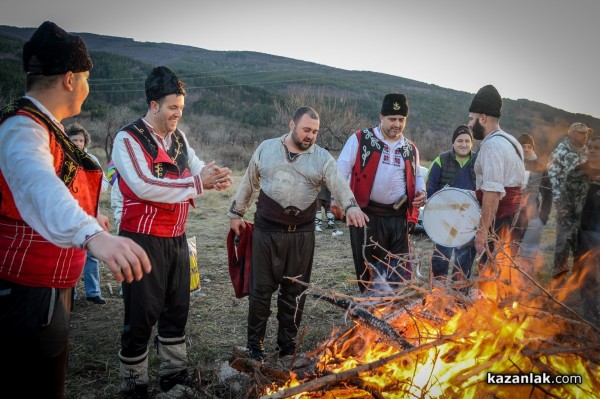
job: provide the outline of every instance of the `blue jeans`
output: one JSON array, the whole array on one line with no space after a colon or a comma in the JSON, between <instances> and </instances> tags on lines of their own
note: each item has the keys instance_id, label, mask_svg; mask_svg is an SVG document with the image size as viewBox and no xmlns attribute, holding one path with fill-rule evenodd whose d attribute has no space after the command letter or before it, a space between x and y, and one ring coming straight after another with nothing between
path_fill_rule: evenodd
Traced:
<instances>
[{"instance_id":1,"label":"blue jeans","mask_svg":"<svg viewBox=\"0 0 600 399\"><path fill-rule=\"evenodd\" d=\"M99 264L99 260L88 253L86 259L84 267L84 280L85 294L86 298L95 297L101 297L100 283Z\"/></svg>"},{"instance_id":2,"label":"blue jeans","mask_svg":"<svg viewBox=\"0 0 600 399\"><path fill-rule=\"evenodd\" d=\"M473 244L462 248L447 247L436 244L434 250L431 261L433 277L445 277L448 272L449 262L454 251L454 258L452 274L453 280L460 279L458 272L461 271L464 276L468 279L470 277L472 265L476 255L476 250Z\"/></svg>"}]
</instances>

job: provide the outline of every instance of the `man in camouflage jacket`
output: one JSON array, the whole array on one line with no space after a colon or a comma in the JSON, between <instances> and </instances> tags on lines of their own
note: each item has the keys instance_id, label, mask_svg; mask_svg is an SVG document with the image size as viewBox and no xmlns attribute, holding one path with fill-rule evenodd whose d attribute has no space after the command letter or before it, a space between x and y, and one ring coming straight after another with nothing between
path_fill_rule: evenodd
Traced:
<instances>
[{"instance_id":1,"label":"man in camouflage jacket","mask_svg":"<svg viewBox=\"0 0 600 399\"><path fill-rule=\"evenodd\" d=\"M548 167L548 174L552 187L553 201L557 210L558 204L561 200L566 175L569 170L587 159L587 149L586 144L591 129L582 123L573 123L568 130L568 136L563 139L557 146L550 156ZM556 232L556 240L554 260L552 275L554 281L554 285L559 285L569 268L568 263L569 251L574 252L574 242L567 231L563 230L560 213L557 211Z\"/></svg>"},{"instance_id":2,"label":"man in camouflage jacket","mask_svg":"<svg viewBox=\"0 0 600 399\"><path fill-rule=\"evenodd\" d=\"M573 268L574 276L572 280L580 284L580 291L583 304L584 317L588 320L596 323L600 323L597 294L599 290L596 267L600 257L600 135L590 138L589 147L589 160L576 166L567 172L563 193L557 209L561 223L561 227L572 237L574 246L574 263Z\"/></svg>"}]
</instances>

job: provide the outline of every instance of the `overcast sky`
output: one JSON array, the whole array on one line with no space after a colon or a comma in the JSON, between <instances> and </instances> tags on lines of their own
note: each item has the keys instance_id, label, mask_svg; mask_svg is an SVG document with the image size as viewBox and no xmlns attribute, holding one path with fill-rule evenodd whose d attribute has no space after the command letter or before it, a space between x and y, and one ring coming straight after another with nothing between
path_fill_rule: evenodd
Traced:
<instances>
[{"instance_id":1,"label":"overcast sky","mask_svg":"<svg viewBox=\"0 0 600 399\"><path fill-rule=\"evenodd\" d=\"M213 50L248 50L283 56L345 69L381 72L472 93L488 83L495 85L503 97L512 99L525 98L574 112L600 117L600 59L597 42L600 37L600 1L596 0L410 0L306 0L302 1L268 0L247 1L231 0L206 1L60 0L0 0L0 24L24 27L36 27L46 20L51 20L69 32L86 32L132 38L139 41L176 43Z\"/></svg>"}]
</instances>

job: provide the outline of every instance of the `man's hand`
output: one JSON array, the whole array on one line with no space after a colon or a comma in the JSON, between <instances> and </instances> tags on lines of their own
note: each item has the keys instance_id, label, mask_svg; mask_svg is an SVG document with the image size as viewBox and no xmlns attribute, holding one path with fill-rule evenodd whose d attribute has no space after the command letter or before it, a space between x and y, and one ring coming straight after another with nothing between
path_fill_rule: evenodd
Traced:
<instances>
[{"instance_id":1,"label":"man's hand","mask_svg":"<svg viewBox=\"0 0 600 399\"><path fill-rule=\"evenodd\" d=\"M485 234L482 229L479 229L476 234L475 239L474 237L475 248L478 254L482 254L484 251L485 247L487 243L487 238Z\"/></svg>"},{"instance_id":2,"label":"man's hand","mask_svg":"<svg viewBox=\"0 0 600 399\"><path fill-rule=\"evenodd\" d=\"M138 281L143 277L144 273L150 273L152 267L149 259L145 251L139 245L129 238L124 237L114 236L106 232L101 232L89 241L86 248L91 254L106 264L119 282L123 281L130 283L134 280Z\"/></svg>"},{"instance_id":3,"label":"man's hand","mask_svg":"<svg viewBox=\"0 0 600 399\"><path fill-rule=\"evenodd\" d=\"M337 219L342 220L343 220L344 216L344 213L340 206L334 201L333 200L330 204L330 209L333 214Z\"/></svg>"},{"instance_id":4,"label":"man's hand","mask_svg":"<svg viewBox=\"0 0 600 399\"><path fill-rule=\"evenodd\" d=\"M231 218L230 221L230 229L234 231L235 235L239 237L240 235L241 230L245 229L246 225L243 219L241 218Z\"/></svg>"},{"instance_id":5,"label":"man's hand","mask_svg":"<svg viewBox=\"0 0 600 399\"><path fill-rule=\"evenodd\" d=\"M415 198L414 198L412 206L418 208L422 207L425 204L426 200L426 192L421 190L417 190Z\"/></svg>"},{"instance_id":6,"label":"man's hand","mask_svg":"<svg viewBox=\"0 0 600 399\"><path fill-rule=\"evenodd\" d=\"M369 220L368 216L362 212L359 206L353 206L347 209L346 216L346 223L348 226L352 225L358 227L364 227Z\"/></svg>"},{"instance_id":7,"label":"man's hand","mask_svg":"<svg viewBox=\"0 0 600 399\"><path fill-rule=\"evenodd\" d=\"M214 160L204 166L200 173L200 177L202 181L203 187L205 189L214 189L218 191L224 190L230 187L233 183L231 175L231 171L229 168L216 166Z\"/></svg>"},{"instance_id":8,"label":"man's hand","mask_svg":"<svg viewBox=\"0 0 600 399\"><path fill-rule=\"evenodd\" d=\"M110 222L109 218L105 215L99 212L96 218L97 221L104 230L108 232L110 229Z\"/></svg>"}]
</instances>

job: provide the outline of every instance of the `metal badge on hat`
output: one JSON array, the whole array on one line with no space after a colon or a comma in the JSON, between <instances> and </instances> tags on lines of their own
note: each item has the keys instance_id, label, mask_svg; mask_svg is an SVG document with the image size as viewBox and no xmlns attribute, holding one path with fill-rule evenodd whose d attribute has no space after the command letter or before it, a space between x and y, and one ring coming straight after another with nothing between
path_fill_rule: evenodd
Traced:
<instances>
[{"instance_id":1,"label":"metal badge on hat","mask_svg":"<svg viewBox=\"0 0 600 399\"><path fill-rule=\"evenodd\" d=\"M401 109L401 105L397 102L394 102L393 105L393 110L396 111L400 110Z\"/></svg>"}]
</instances>

